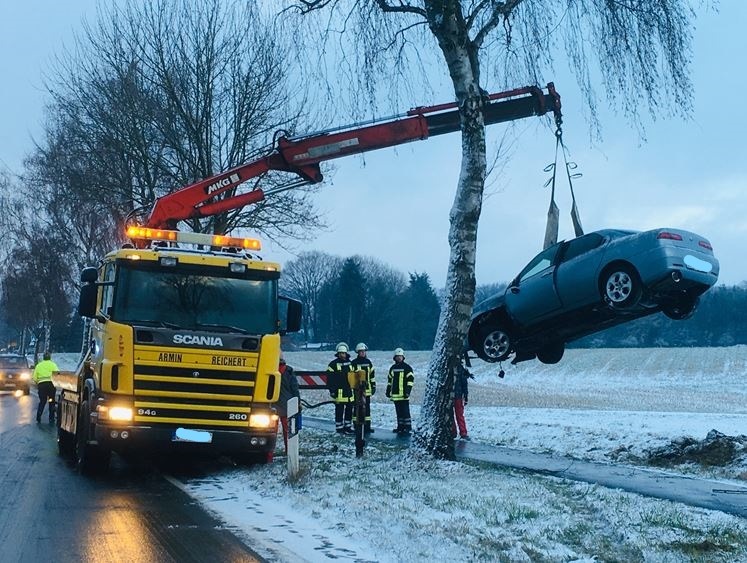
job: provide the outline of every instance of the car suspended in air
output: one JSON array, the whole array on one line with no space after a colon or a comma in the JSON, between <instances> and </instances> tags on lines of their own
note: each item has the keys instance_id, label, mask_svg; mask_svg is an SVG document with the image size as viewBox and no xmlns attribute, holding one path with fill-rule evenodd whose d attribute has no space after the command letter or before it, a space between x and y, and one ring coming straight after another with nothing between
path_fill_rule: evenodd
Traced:
<instances>
[{"instance_id":1,"label":"car suspended in air","mask_svg":"<svg viewBox=\"0 0 747 563\"><path fill-rule=\"evenodd\" d=\"M512 363L533 359L553 365L561 360L568 342L628 321L659 312L675 320L688 319L696 309L700 296L717 282L720 265L707 238L688 231L666 228L642 232L610 229L600 230L550 246L533 258L504 290L475 306L467 336L467 346L486 362L501 362L513 356Z\"/></svg>"}]
</instances>

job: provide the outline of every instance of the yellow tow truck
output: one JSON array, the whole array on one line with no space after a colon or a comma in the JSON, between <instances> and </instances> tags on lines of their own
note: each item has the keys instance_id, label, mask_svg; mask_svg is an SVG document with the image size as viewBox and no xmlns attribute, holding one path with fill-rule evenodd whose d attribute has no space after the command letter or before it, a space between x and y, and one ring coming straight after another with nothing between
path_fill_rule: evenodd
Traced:
<instances>
[{"instance_id":1,"label":"yellow tow truck","mask_svg":"<svg viewBox=\"0 0 747 563\"><path fill-rule=\"evenodd\" d=\"M60 373L54 380L60 391L58 403L58 443L61 455L73 455L81 472L90 473L107 469L112 451L138 456L173 451L230 455L241 463L268 462L274 452L278 419L271 405L279 398L280 335L300 329L301 303L278 295L279 264L261 261L253 252L259 249L259 240L134 227L127 234L142 249L128 244L104 257L99 267L83 269L79 313L91 320L88 352L75 373ZM184 245L198 245L191 250Z\"/></svg>"}]
</instances>

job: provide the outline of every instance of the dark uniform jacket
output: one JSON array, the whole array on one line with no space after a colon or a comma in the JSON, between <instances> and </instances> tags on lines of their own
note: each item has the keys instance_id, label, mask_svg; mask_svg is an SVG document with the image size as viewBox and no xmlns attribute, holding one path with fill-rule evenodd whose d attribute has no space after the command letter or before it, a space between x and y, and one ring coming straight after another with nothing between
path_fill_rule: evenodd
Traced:
<instances>
[{"instance_id":1,"label":"dark uniform jacket","mask_svg":"<svg viewBox=\"0 0 747 563\"><path fill-rule=\"evenodd\" d=\"M287 365L281 365L280 368L281 376L280 389L280 393L278 402L275 406L279 415L284 417L287 416L287 401L294 397L300 397L298 383L293 368Z\"/></svg>"},{"instance_id":2,"label":"dark uniform jacket","mask_svg":"<svg viewBox=\"0 0 747 563\"><path fill-rule=\"evenodd\" d=\"M468 400L468 379L470 376L469 371L460 364L456 368L454 379L454 399L463 399L466 403Z\"/></svg>"},{"instance_id":3,"label":"dark uniform jacket","mask_svg":"<svg viewBox=\"0 0 747 563\"><path fill-rule=\"evenodd\" d=\"M366 386L365 395L368 396L374 395L376 391L375 370L370 359L357 357L351 361L352 370L355 371L362 370L366 372Z\"/></svg>"},{"instance_id":4,"label":"dark uniform jacket","mask_svg":"<svg viewBox=\"0 0 747 563\"><path fill-rule=\"evenodd\" d=\"M393 364L389 369L386 396L393 401L409 400L410 393L414 384L414 374L412 368L405 361Z\"/></svg>"},{"instance_id":5,"label":"dark uniform jacket","mask_svg":"<svg viewBox=\"0 0 747 563\"><path fill-rule=\"evenodd\" d=\"M348 355L344 361L336 357L329 363L327 370L327 386L331 397L338 403L352 402L354 398L347 376L351 369L351 363Z\"/></svg>"}]
</instances>

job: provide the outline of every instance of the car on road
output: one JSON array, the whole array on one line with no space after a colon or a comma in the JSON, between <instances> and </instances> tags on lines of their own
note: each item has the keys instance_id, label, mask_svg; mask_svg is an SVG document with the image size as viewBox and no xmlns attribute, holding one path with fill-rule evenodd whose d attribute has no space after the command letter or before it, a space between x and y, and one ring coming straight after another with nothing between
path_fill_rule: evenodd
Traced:
<instances>
[{"instance_id":1,"label":"car on road","mask_svg":"<svg viewBox=\"0 0 747 563\"><path fill-rule=\"evenodd\" d=\"M552 364L561 360L568 342L625 322L658 312L676 320L688 319L696 309L700 296L717 282L720 266L707 239L690 231L664 228L642 232L610 229L600 230L548 247L532 259L506 288L475 306L468 331L467 347L485 361L498 362L513 356L512 363L533 359Z\"/></svg>"},{"instance_id":2,"label":"car on road","mask_svg":"<svg viewBox=\"0 0 747 563\"><path fill-rule=\"evenodd\" d=\"M31 370L27 359L24 355L9 354L0 354L0 390L21 390L26 395L30 394Z\"/></svg>"}]
</instances>

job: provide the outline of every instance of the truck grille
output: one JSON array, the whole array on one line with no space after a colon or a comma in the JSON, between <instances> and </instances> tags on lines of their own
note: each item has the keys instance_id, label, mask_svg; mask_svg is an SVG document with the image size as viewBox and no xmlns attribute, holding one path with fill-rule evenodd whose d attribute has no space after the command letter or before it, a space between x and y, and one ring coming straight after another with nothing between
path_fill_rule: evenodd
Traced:
<instances>
[{"instance_id":1,"label":"truck grille","mask_svg":"<svg viewBox=\"0 0 747 563\"><path fill-rule=\"evenodd\" d=\"M203 428L247 428L253 399L256 376L257 356L242 359L246 367L240 370L234 367L219 369L208 367L211 352L207 351L203 354L185 354L179 367L167 366L141 361L150 359L152 353L148 351L139 354L136 346L136 360L134 368L134 422L152 425L192 426Z\"/></svg>"}]
</instances>

